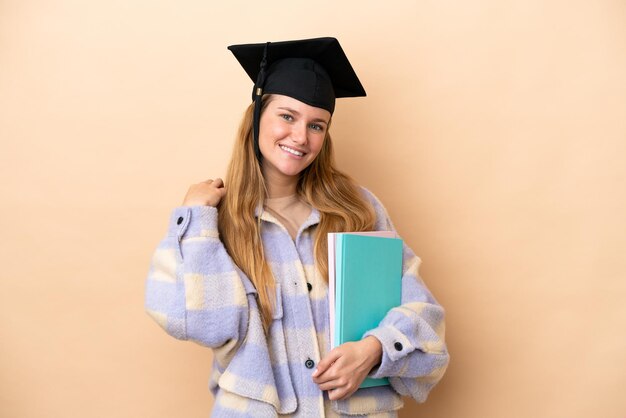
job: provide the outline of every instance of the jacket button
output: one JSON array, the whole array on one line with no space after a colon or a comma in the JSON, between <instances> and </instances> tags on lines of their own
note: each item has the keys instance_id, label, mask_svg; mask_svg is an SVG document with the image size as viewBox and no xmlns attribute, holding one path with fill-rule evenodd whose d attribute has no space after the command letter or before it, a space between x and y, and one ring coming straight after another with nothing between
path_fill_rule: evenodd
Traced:
<instances>
[{"instance_id":1,"label":"jacket button","mask_svg":"<svg viewBox=\"0 0 626 418\"><path fill-rule=\"evenodd\" d=\"M403 349L403 345L399 342L395 342L394 344L394 348L398 351L401 351Z\"/></svg>"},{"instance_id":2,"label":"jacket button","mask_svg":"<svg viewBox=\"0 0 626 418\"><path fill-rule=\"evenodd\" d=\"M183 221L183 217L179 217L177 220L177 224L180 225Z\"/></svg>"},{"instance_id":3,"label":"jacket button","mask_svg":"<svg viewBox=\"0 0 626 418\"><path fill-rule=\"evenodd\" d=\"M312 290L312 286L310 282L309 284L307 281L307 286L309 291L310 291Z\"/></svg>"},{"instance_id":4,"label":"jacket button","mask_svg":"<svg viewBox=\"0 0 626 418\"><path fill-rule=\"evenodd\" d=\"M305 363L305 367L309 369L312 369L314 366L314 361L310 359L307 359Z\"/></svg>"}]
</instances>

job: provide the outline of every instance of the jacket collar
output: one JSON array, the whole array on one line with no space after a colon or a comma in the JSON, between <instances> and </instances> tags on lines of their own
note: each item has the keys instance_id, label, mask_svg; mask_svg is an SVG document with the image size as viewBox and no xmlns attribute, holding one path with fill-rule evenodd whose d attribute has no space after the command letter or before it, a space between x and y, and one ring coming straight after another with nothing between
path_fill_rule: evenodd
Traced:
<instances>
[{"instance_id":1,"label":"jacket collar","mask_svg":"<svg viewBox=\"0 0 626 418\"><path fill-rule=\"evenodd\" d=\"M254 216L264 221L279 224L281 223L269 212L264 210L262 203L259 203L255 209L255 213ZM320 215L318 210L314 207L312 207L312 210L309 216L301 226L301 231L315 224L319 223L320 219Z\"/></svg>"}]
</instances>

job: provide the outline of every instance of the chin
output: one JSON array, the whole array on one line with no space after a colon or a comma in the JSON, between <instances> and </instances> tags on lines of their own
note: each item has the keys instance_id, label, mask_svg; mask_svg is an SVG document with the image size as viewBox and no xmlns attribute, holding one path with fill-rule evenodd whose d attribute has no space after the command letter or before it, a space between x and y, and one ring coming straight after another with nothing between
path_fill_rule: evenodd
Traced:
<instances>
[{"instance_id":1,"label":"chin","mask_svg":"<svg viewBox=\"0 0 626 418\"><path fill-rule=\"evenodd\" d=\"M281 173L288 176L296 176L298 175L307 168L309 164L304 165L290 166L289 165L281 167L280 168Z\"/></svg>"},{"instance_id":2,"label":"chin","mask_svg":"<svg viewBox=\"0 0 626 418\"><path fill-rule=\"evenodd\" d=\"M305 169L301 169L297 170L281 170L281 172L283 175L293 177L293 176L297 176Z\"/></svg>"}]
</instances>

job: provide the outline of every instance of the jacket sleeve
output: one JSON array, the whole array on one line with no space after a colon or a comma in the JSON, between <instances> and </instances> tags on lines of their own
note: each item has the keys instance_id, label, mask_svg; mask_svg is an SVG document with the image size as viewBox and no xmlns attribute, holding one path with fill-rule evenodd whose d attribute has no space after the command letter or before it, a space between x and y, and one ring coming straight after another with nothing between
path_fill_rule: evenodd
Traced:
<instances>
[{"instance_id":1,"label":"jacket sleeve","mask_svg":"<svg viewBox=\"0 0 626 418\"><path fill-rule=\"evenodd\" d=\"M430 391L442 377L449 362L449 356L444 339L445 335L444 310L436 301L419 275L420 258L404 243L403 255L402 296L401 305L389 311L377 327L365 333L363 337L374 336L381 342L383 350L381 363L370 372L369 377L377 378L388 377L391 385L399 394L412 397L419 402L424 402ZM372 193L364 189L365 194L373 205L377 215L377 229L396 231L384 207Z\"/></svg>"},{"instance_id":2,"label":"jacket sleeve","mask_svg":"<svg viewBox=\"0 0 626 418\"><path fill-rule=\"evenodd\" d=\"M219 238L217 228L217 208L207 206L182 206L174 209L171 215L167 235L160 243L153 254L145 286L145 307L148 314L168 333L178 339L191 340L205 346L216 348L222 347L229 351L239 345L245 336L248 320L248 307L247 294L255 292L251 283L235 265Z\"/></svg>"}]
</instances>

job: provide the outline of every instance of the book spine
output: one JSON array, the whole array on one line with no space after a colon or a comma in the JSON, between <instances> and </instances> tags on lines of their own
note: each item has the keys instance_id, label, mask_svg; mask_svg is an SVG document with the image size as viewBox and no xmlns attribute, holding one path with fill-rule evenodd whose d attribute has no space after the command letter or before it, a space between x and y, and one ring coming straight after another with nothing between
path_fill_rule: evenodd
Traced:
<instances>
[{"instance_id":1,"label":"book spine","mask_svg":"<svg viewBox=\"0 0 626 418\"><path fill-rule=\"evenodd\" d=\"M334 346L336 347L342 344L343 330L341 318L343 317L342 307L343 295L343 236L342 232L335 234L335 316L334 339Z\"/></svg>"},{"instance_id":2,"label":"book spine","mask_svg":"<svg viewBox=\"0 0 626 418\"><path fill-rule=\"evenodd\" d=\"M336 315L335 306L335 265L335 237L336 233L328 233L328 276L329 280L328 284L329 302L329 328L331 350L335 347L335 319Z\"/></svg>"}]
</instances>

